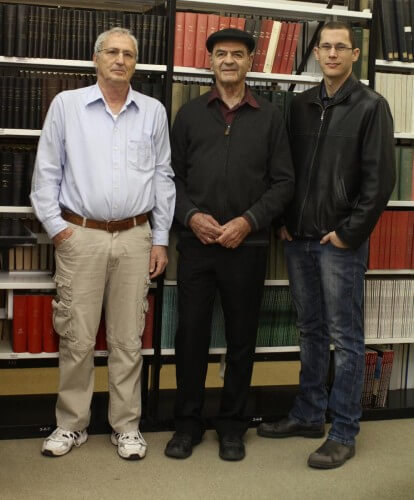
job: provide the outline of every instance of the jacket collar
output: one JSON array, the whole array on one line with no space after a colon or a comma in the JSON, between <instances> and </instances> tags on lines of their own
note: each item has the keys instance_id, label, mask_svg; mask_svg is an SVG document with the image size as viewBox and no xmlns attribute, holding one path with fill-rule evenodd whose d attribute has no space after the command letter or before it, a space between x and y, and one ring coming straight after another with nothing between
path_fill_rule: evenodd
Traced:
<instances>
[{"instance_id":1,"label":"jacket collar","mask_svg":"<svg viewBox=\"0 0 414 500\"><path fill-rule=\"evenodd\" d=\"M355 76L351 72L351 74L334 96L331 100L329 106L337 104L341 102L345 99L354 91L357 86L359 82ZM314 103L322 106L321 97L321 88L324 83L323 80L309 92L307 101L310 103Z\"/></svg>"}]
</instances>

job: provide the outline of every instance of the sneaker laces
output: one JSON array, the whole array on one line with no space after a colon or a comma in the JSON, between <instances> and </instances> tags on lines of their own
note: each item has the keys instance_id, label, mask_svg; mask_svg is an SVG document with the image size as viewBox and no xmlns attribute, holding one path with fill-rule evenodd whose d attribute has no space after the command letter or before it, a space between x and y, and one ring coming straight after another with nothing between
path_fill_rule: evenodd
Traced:
<instances>
[{"instance_id":1,"label":"sneaker laces","mask_svg":"<svg viewBox=\"0 0 414 500\"><path fill-rule=\"evenodd\" d=\"M74 440L75 447L80 445L77 443L77 439L81 436L82 432L80 431L69 431L59 427L55 429L55 430L49 437L48 439L53 440L59 442L64 442L70 439Z\"/></svg>"},{"instance_id":2,"label":"sneaker laces","mask_svg":"<svg viewBox=\"0 0 414 500\"><path fill-rule=\"evenodd\" d=\"M143 446L147 446L147 444L145 440L141 434L140 431L131 431L133 432L121 433L115 433L117 440L123 444L139 444Z\"/></svg>"}]
</instances>

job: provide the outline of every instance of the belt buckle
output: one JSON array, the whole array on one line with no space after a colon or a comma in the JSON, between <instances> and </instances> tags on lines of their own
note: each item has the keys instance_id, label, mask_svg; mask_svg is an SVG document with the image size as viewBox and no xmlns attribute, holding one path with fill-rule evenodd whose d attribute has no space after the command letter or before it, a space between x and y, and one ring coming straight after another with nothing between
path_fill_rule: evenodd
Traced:
<instances>
[{"instance_id":1,"label":"belt buckle","mask_svg":"<svg viewBox=\"0 0 414 500\"><path fill-rule=\"evenodd\" d=\"M114 232L115 231L111 228L110 224L117 221L113 221L109 220L107 221L106 222L106 231L110 233Z\"/></svg>"}]
</instances>

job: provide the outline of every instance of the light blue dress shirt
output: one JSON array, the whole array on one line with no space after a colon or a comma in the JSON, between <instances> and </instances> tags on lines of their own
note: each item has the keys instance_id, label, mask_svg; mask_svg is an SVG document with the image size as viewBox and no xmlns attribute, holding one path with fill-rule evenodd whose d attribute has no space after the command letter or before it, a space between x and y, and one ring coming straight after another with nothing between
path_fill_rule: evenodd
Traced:
<instances>
[{"instance_id":1,"label":"light blue dress shirt","mask_svg":"<svg viewBox=\"0 0 414 500\"><path fill-rule=\"evenodd\" d=\"M170 161L170 147L166 113L161 103L130 88L124 105L119 114L114 116L104 99L100 87L96 84L85 88L62 92L55 97L49 109L39 141L30 197L36 215L51 238L68 226L61 216L61 209L65 208L84 217L96 220L120 220L150 211L154 245L168 245L168 233L172 222L175 205L175 189Z\"/></svg>"}]
</instances>

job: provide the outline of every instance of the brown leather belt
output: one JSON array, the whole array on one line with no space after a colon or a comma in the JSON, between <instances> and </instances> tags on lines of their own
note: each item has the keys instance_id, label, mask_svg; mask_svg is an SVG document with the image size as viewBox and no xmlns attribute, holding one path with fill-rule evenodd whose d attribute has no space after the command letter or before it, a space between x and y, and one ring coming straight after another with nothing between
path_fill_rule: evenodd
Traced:
<instances>
[{"instance_id":1,"label":"brown leather belt","mask_svg":"<svg viewBox=\"0 0 414 500\"><path fill-rule=\"evenodd\" d=\"M144 224L148 219L147 214L143 214L139 215L129 218L121 220L113 221L98 221L85 218L71 212L66 211L62 211L62 218L67 221L80 226L88 228L97 229L103 230L111 233L130 229L138 225Z\"/></svg>"}]
</instances>

